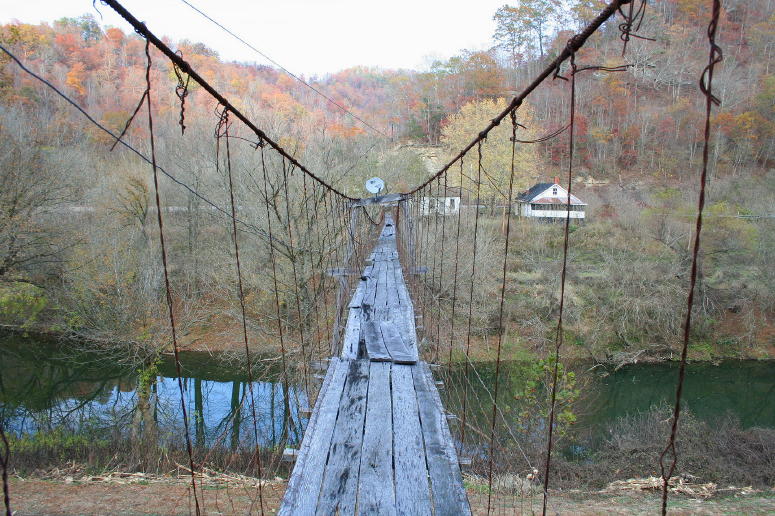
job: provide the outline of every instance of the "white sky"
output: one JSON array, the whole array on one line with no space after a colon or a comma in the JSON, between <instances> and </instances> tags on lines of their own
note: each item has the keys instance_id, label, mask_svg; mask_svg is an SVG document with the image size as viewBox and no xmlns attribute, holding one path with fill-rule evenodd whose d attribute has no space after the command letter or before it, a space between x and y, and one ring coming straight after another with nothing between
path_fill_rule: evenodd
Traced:
<instances>
[{"instance_id":1,"label":"white sky","mask_svg":"<svg viewBox=\"0 0 775 516\"><path fill-rule=\"evenodd\" d=\"M493 13L508 0L394 0L388 3L367 0L188 0L194 5L294 73L310 75L334 72L355 65L377 66L387 68L425 69L432 59L447 58L464 49L481 50L489 48L494 27ZM165 35L176 41L184 38L202 42L219 52L223 59L263 63L263 59L198 14L179 0L123 0L122 4L159 36ZM102 21L93 9L91 0L0 0L0 22L5 23L14 19L28 23L50 22L63 16L73 17L92 12L102 25L116 26L127 32L130 27L108 7L96 2L103 16Z\"/></svg>"}]
</instances>

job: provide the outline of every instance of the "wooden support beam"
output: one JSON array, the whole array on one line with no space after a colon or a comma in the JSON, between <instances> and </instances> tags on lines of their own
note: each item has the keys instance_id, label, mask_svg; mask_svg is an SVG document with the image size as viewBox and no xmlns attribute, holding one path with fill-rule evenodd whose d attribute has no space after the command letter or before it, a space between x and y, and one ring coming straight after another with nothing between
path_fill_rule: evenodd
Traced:
<instances>
[{"instance_id":1,"label":"wooden support beam","mask_svg":"<svg viewBox=\"0 0 775 516\"><path fill-rule=\"evenodd\" d=\"M389 194L367 198L357 199L351 202L351 207L366 206L378 204L388 204L395 203L406 200L409 197L405 194L398 193Z\"/></svg>"}]
</instances>

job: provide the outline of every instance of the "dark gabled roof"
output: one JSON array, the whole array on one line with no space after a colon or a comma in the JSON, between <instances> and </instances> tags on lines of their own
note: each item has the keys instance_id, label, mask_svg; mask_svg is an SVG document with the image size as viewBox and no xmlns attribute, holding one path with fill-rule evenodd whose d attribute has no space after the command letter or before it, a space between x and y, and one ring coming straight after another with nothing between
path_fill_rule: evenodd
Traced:
<instances>
[{"instance_id":1,"label":"dark gabled roof","mask_svg":"<svg viewBox=\"0 0 775 516\"><path fill-rule=\"evenodd\" d=\"M536 196L549 188L556 183L552 183L549 182L545 183L538 183L533 186L528 190L524 192L517 197L517 201L528 202Z\"/></svg>"}]
</instances>

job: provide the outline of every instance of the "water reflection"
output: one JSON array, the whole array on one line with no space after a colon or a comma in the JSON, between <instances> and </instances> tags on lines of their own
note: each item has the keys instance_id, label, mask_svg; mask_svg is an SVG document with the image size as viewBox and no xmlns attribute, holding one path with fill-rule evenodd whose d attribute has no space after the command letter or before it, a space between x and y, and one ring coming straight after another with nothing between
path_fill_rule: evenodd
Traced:
<instances>
[{"instance_id":1,"label":"water reflection","mask_svg":"<svg viewBox=\"0 0 775 516\"><path fill-rule=\"evenodd\" d=\"M555 440L559 438L564 454L578 455L573 449L594 450L613 427L625 418L641 417L655 408L666 409L666 415L674 402L678 363L633 364L615 371L592 367L587 362L569 365L558 390L557 425L555 429ZM775 428L775 361L726 361L719 364L691 363L687 370L682 406L701 421L711 424L730 416L739 422L741 428ZM501 367L494 455L500 457L515 456L517 460L540 457L545 449L549 377L535 363L519 362L504 362ZM493 405L494 363L470 363L467 374L463 365L440 371L444 378L443 400L446 410L458 416L451 424L453 437L462 454L476 459L488 456ZM459 443L465 421L465 444Z\"/></svg>"},{"instance_id":2,"label":"water reflection","mask_svg":"<svg viewBox=\"0 0 775 516\"><path fill-rule=\"evenodd\" d=\"M0 408L7 429L18 436L59 429L75 433L92 433L96 430L136 441L155 442L162 446L180 443L184 433L181 412L180 392L171 359L166 358L159 364L137 368L117 366L115 361L83 355L69 349L27 339L6 336L0 339ZM270 380L253 382L257 432L254 433L249 388L244 370L216 365L212 357L189 353L182 355L186 407L189 414L189 429L194 445L201 448L217 446L235 449L258 445L265 448L297 444L301 439L307 420L300 416L299 408L307 406L306 394L296 384L286 385L280 380L278 372L270 369L261 377Z\"/></svg>"},{"instance_id":3,"label":"water reflection","mask_svg":"<svg viewBox=\"0 0 775 516\"><path fill-rule=\"evenodd\" d=\"M70 349L16 336L0 336L0 409L7 428L17 436L62 428L73 433L110 435L117 440L155 442L162 446L181 443L183 434L179 392L173 362L167 357L153 370L146 367L122 367L114 360L79 354ZM299 444L307 421L299 411L309 405L304 392L298 384L283 385L279 368L267 367L253 387L256 402L257 438L254 433L247 378L241 368L225 366L207 354L182 354L186 405L189 410L189 429L194 446L209 449L216 446L229 450L248 449L257 442L262 448L277 448ZM632 365L612 372L589 368L589 364L575 364L567 369L575 374L575 387L579 392L572 409L575 420L570 427L576 436L594 436L621 418L647 412L652 407L673 402L677 363ZM687 371L684 404L702 421L711 422L730 413L739 419L741 426L775 428L775 362L727 361L719 365L691 363ZM529 454L531 446L542 450L545 436L545 391L533 363L502 363L497 430L504 447L520 443ZM482 446L489 441L494 363L472 363L467 376L462 365L441 372L446 383L442 393L446 410L462 418L464 402L466 407L466 447L471 454L483 453ZM452 423L454 436L459 436L460 419Z\"/></svg>"}]
</instances>

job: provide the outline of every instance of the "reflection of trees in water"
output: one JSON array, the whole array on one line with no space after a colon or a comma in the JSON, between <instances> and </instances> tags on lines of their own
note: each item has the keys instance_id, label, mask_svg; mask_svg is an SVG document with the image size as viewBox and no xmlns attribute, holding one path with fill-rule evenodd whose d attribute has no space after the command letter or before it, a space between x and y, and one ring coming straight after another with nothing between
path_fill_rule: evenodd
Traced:
<instances>
[{"instance_id":1,"label":"reflection of trees in water","mask_svg":"<svg viewBox=\"0 0 775 516\"><path fill-rule=\"evenodd\" d=\"M489 449L494 363L470 363L467 378L462 365L445 370L443 396L446 409L459 417L450 423L454 439L459 439L463 398L467 396L466 443L457 443L462 455L473 457L473 470L485 463L491 452L495 458L495 469L510 472L524 470L526 465L541 463L545 447L545 409L541 408L543 388L529 383L536 381L535 369L522 364L510 362L502 364L494 451ZM590 363L575 363L568 367L574 371L579 395L571 410L576 419L556 448L561 452L575 456L579 450L586 452L596 450L610 431L626 419L643 414L674 400L675 392L676 364L669 363L632 365L617 370L601 368L590 369ZM729 361L718 365L699 363L691 364L688 370L683 405L700 420L711 424L729 413L738 419L743 429L755 426L775 429L775 370L772 363L748 361Z\"/></svg>"},{"instance_id":2,"label":"reflection of trees in water","mask_svg":"<svg viewBox=\"0 0 775 516\"><path fill-rule=\"evenodd\" d=\"M115 366L116 362L100 361L79 357L73 352L66 352L22 339L19 343L0 342L0 409L11 433L28 435L59 429L73 434L94 435L120 443L122 439L138 451L180 444L181 427L179 394L164 374L169 368L166 362L146 363L139 368ZM185 380L187 402L193 407L190 423L198 449L221 447L237 452L253 449L256 445L276 451L301 439L304 422L299 416L298 407L305 404L305 393L292 383L255 382L255 391L258 443L253 431L244 430L253 426L249 402L249 388L236 367L218 367L215 361L206 362L203 376L196 373L204 361L199 357L186 369L194 374ZM208 376L220 381L207 380Z\"/></svg>"}]
</instances>

